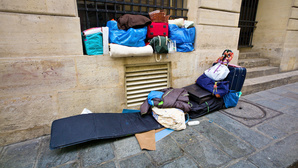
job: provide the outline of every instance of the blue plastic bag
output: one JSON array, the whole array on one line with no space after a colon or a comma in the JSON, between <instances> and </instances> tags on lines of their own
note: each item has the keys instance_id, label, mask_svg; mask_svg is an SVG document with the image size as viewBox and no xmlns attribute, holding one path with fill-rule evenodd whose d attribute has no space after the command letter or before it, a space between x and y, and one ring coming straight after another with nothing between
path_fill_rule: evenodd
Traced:
<instances>
[{"instance_id":1,"label":"blue plastic bag","mask_svg":"<svg viewBox=\"0 0 298 168\"><path fill-rule=\"evenodd\" d=\"M234 90L230 90L228 94L226 94L223 98L225 105L226 108L233 107L235 107L237 104L240 97L242 93L240 92L241 91L237 92Z\"/></svg>"},{"instance_id":2,"label":"blue plastic bag","mask_svg":"<svg viewBox=\"0 0 298 168\"><path fill-rule=\"evenodd\" d=\"M193 43L194 45L195 37L195 27L189 28L190 29L184 28L179 28L177 25L173 24L169 24L169 37L171 40L176 41L176 45L178 53L179 52L189 52L194 50Z\"/></svg>"},{"instance_id":3,"label":"blue plastic bag","mask_svg":"<svg viewBox=\"0 0 298 168\"><path fill-rule=\"evenodd\" d=\"M103 44L102 33L100 32L98 33L92 34L85 36L82 34L82 38L84 43L84 47L87 55L102 55L103 53Z\"/></svg>"},{"instance_id":4,"label":"blue plastic bag","mask_svg":"<svg viewBox=\"0 0 298 168\"><path fill-rule=\"evenodd\" d=\"M148 95L148 104L151 104L149 105L154 106L154 103L152 99L157 98L162 99L162 97L164 93L165 92L157 91L151 91Z\"/></svg>"},{"instance_id":5,"label":"blue plastic bag","mask_svg":"<svg viewBox=\"0 0 298 168\"><path fill-rule=\"evenodd\" d=\"M218 94L221 98L229 92L229 82L227 81L216 82L216 84L217 88L214 88L215 82L214 80L205 75L205 73L204 73L197 79L196 84L200 86L210 92L215 95Z\"/></svg>"},{"instance_id":6,"label":"blue plastic bag","mask_svg":"<svg viewBox=\"0 0 298 168\"><path fill-rule=\"evenodd\" d=\"M107 27L109 27L109 43L113 43L117 44L122 45L133 47L141 47L145 46L145 41L147 33L147 27L139 28L138 29L130 28L128 30L124 30L118 29L117 22L113 20L111 20L107 22Z\"/></svg>"}]
</instances>

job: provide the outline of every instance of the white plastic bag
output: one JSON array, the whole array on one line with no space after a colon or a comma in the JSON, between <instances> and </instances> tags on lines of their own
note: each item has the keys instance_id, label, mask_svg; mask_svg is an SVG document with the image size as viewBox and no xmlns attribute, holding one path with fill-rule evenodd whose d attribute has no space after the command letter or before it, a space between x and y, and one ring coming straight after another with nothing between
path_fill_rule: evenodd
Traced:
<instances>
[{"instance_id":1,"label":"white plastic bag","mask_svg":"<svg viewBox=\"0 0 298 168\"><path fill-rule=\"evenodd\" d=\"M207 76L215 81L219 81L225 79L229 73L230 72L227 66L220 63L217 63L217 64L213 66L205 71L206 76Z\"/></svg>"},{"instance_id":2,"label":"white plastic bag","mask_svg":"<svg viewBox=\"0 0 298 168\"><path fill-rule=\"evenodd\" d=\"M183 111L179 109L175 108L161 108L153 107L152 110L152 114L153 116L156 120L158 122L165 127L168 128L175 130L181 130L186 128L185 120L185 116Z\"/></svg>"}]
</instances>

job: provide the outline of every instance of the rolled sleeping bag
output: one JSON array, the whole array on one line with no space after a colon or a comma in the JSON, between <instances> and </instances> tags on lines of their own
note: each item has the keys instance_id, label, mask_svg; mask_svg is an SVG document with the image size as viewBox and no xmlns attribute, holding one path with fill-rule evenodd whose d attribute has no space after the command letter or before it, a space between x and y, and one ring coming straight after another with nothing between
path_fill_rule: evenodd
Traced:
<instances>
[{"instance_id":1,"label":"rolled sleeping bag","mask_svg":"<svg viewBox=\"0 0 298 168\"><path fill-rule=\"evenodd\" d=\"M142 47L130 47L111 43L110 46L110 56L113 57L124 57L141 56L152 56L153 54L153 48L149 45Z\"/></svg>"}]
</instances>

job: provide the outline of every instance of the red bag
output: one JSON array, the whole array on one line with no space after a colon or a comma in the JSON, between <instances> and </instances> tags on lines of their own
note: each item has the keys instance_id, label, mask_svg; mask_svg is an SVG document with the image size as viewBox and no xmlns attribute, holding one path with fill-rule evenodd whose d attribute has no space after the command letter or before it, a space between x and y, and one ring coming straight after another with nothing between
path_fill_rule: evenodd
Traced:
<instances>
[{"instance_id":1,"label":"red bag","mask_svg":"<svg viewBox=\"0 0 298 168\"><path fill-rule=\"evenodd\" d=\"M147 39L150 39L157 36L168 36L168 23L154 22L152 22L150 26L149 24L147 27Z\"/></svg>"}]
</instances>

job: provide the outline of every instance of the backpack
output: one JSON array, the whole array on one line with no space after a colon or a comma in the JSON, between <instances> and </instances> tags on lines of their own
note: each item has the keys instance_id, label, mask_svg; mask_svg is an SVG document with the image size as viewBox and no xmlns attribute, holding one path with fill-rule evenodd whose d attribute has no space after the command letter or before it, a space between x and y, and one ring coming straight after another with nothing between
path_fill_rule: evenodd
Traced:
<instances>
[{"instance_id":1,"label":"backpack","mask_svg":"<svg viewBox=\"0 0 298 168\"><path fill-rule=\"evenodd\" d=\"M168 37L158 36L154 37L154 38L150 40L150 44L152 47L154 51L154 53L168 53L168 41L169 41Z\"/></svg>"}]
</instances>

